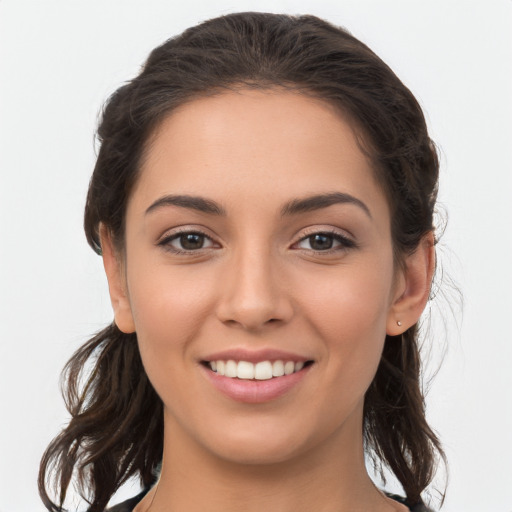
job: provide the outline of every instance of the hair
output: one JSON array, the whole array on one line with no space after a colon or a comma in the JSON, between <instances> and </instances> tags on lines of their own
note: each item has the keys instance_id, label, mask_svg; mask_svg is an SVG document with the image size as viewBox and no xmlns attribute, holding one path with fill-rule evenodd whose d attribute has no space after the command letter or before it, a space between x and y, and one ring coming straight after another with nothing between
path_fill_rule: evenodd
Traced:
<instances>
[{"instance_id":1,"label":"hair","mask_svg":"<svg viewBox=\"0 0 512 512\"><path fill-rule=\"evenodd\" d=\"M439 167L436 149L428 134L422 110L413 95L381 59L348 32L314 16L296 16L249 12L232 14L208 20L173 37L152 51L138 76L118 89L106 103L98 130L100 149L86 200L84 227L89 244L100 255L99 224L106 225L117 247L123 248L126 207L150 138L161 121L177 107L197 98L243 87L265 89L282 88L317 97L340 109L359 129L362 143L390 204L392 240L396 258L400 261L416 249L424 236L432 231ZM102 512L117 489L131 477L138 476L145 488L153 483L163 452L163 405L146 376L139 353L136 334L124 334L113 324L98 333L74 354L63 371L64 393L71 420L64 430L53 440L42 457L38 482L42 499L48 511L62 512L69 484L75 480L81 496L90 503L90 512ZM381 468L386 465L402 484L409 506L418 502L421 494L431 482L439 458L445 459L439 440L425 419L417 324L398 337L387 336L379 368L364 398L364 446ZM58 498L58 505L48 495L51 488Z\"/></svg>"}]
</instances>

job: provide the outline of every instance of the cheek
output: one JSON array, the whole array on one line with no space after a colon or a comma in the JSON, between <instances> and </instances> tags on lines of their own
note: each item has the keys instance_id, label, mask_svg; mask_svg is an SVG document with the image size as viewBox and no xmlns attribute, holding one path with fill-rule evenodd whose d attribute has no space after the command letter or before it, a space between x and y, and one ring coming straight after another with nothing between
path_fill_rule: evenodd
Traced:
<instances>
[{"instance_id":1,"label":"cheek","mask_svg":"<svg viewBox=\"0 0 512 512\"><path fill-rule=\"evenodd\" d=\"M310 327L323 342L323 357L329 363L325 365L328 372L327 377L336 388L346 390L345 396L351 396L355 399L361 398L374 376L380 360L386 333L386 324L390 303L390 294L392 282L392 272L386 271L387 266L376 263L368 267L341 269L337 276L326 276L323 280L318 278L305 283L301 295L304 299L301 304L303 315Z\"/></svg>"},{"instance_id":2,"label":"cheek","mask_svg":"<svg viewBox=\"0 0 512 512\"><path fill-rule=\"evenodd\" d=\"M197 416L196 399L198 391L190 382L190 376L195 371L194 340L201 337L205 326L205 321L211 310L211 295L208 277L204 273L192 271L184 267L154 266L138 264L133 266L133 271L130 275L130 299L137 335L139 349L144 368L151 383L164 404L166 409L190 418ZM195 418L199 423L201 418Z\"/></svg>"},{"instance_id":3,"label":"cheek","mask_svg":"<svg viewBox=\"0 0 512 512\"><path fill-rule=\"evenodd\" d=\"M385 335L385 327L387 315L390 306L389 302L391 283L389 273L376 271L370 272L366 269L350 269L343 270L337 275L326 275L321 280L317 276L309 282L304 282L304 289L300 294L304 299L303 303L310 312L308 316L318 319L316 323L328 339L364 337L368 332L377 331Z\"/></svg>"},{"instance_id":4,"label":"cheek","mask_svg":"<svg viewBox=\"0 0 512 512\"><path fill-rule=\"evenodd\" d=\"M206 274L179 267L161 267L138 264L134 260L133 271L129 274L129 296L142 358L149 374L152 370L165 372L177 357L186 357L189 341L197 337L199 332L204 326L204 321L211 309L211 288Z\"/></svg>"}]
</instances>

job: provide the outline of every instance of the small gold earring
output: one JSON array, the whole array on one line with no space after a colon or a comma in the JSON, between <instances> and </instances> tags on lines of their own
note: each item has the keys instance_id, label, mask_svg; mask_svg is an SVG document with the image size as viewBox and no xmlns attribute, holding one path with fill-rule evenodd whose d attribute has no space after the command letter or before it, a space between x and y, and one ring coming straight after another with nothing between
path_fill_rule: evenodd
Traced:
<instances>
[{"instance_id":1,"label":"small gold earring","mask_svg":"<svg viewBox=\"0 0 512 512\"><path fill-rule=\"evenodd\" d=\"M399 320L398 319L397 324L398 326L402 326L402 322Z\"/></svg>"}]
</instances>

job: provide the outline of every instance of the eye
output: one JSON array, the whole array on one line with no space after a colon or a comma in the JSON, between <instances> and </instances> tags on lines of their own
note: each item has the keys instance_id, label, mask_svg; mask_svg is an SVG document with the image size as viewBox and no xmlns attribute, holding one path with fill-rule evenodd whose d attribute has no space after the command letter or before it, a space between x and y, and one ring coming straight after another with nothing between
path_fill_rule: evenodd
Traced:
<instances>
[{"instance_id":1,"label":"eye","mask_svg":"<svg viewBox=\"0 0 512 512\"><path fill-rule=\"evenodd\" d=\"M166 237L157 244L175 253L185 253L197 251L203 249L208 249L216 246L212 239L205 234L197 231L187 231L185 232L180 232Z\"/></svg>"},{"instance_id":2,"label":"eye","mask_svg":"<svg viewBox=\"0 0 512 512\"><path fill-rule=\"evenodd\" d=\"M330 252L332 251L348 249L356 246L354 241L336 232L317 232L301 239L295 246L300 249L312 250L318 252Z\"/></svg>"}]
</instances>

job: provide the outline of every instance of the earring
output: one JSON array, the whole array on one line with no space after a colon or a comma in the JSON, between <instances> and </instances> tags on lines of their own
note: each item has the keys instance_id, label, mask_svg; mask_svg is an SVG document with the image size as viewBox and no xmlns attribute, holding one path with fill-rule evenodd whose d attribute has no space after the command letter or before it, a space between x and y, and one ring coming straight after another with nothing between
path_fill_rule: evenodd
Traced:
<instances>
[{"instance_id":1,"label":"earring","mask_svg":"<svg viewBox=\"0 0 512 512\"><path fill-rule=\"evenodd\" d=\"M402 322L399 320L398 319L397 324L398 326L402 326Z\"/></svg>"}]
</instances>

